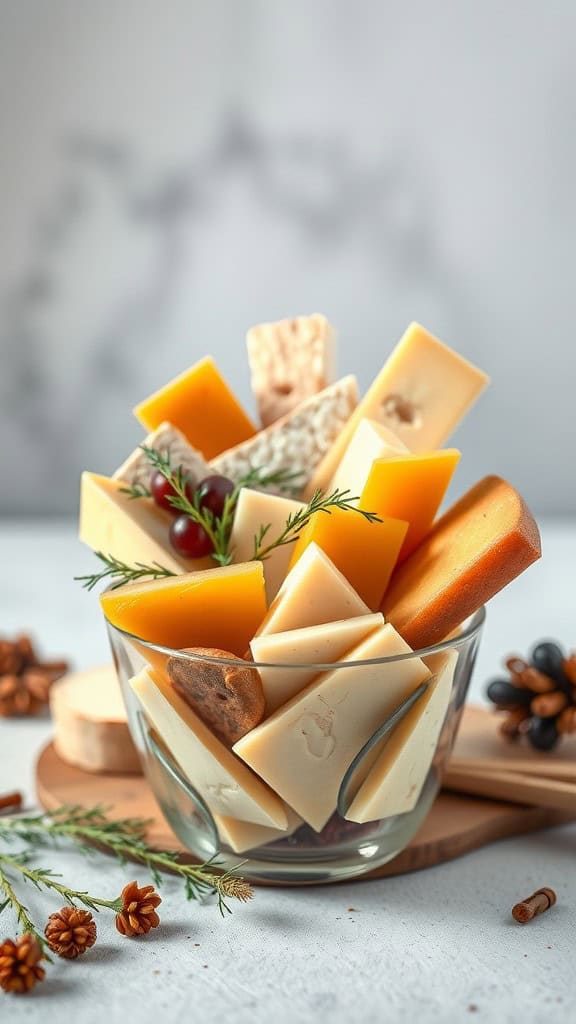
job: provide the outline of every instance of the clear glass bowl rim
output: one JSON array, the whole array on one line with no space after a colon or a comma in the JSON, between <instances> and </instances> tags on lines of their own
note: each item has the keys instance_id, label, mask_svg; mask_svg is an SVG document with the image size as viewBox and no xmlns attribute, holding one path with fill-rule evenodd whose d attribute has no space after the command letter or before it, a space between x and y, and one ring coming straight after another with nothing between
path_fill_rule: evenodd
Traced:
<instances>
[{"instance_id":1,"label":"clear glass bowl rim","mask_svg":"<svg viewBox=\"0 0 576 1024\"><path fill-rule=\"evenodd\" d=\"M430 655L447 650L464 646L475 639L481 630L486 619L486 607L482 606L466 620L461 632L456 636L444 640L436 644L407 653L357 661L339 661L335 663L259 662L236 658L222 658L206 655L193 654L180 649L167 647L147 641L113 624L104 616L106 623L111 630L125 639L136 643L148 649L169 657L176 656L194 662L209 662L215 664L236 667L240 664L253 668L296 670L314 669L323 672L347 668L357 668L370 665L384 665Z\"/></svg>"}]
</instances>

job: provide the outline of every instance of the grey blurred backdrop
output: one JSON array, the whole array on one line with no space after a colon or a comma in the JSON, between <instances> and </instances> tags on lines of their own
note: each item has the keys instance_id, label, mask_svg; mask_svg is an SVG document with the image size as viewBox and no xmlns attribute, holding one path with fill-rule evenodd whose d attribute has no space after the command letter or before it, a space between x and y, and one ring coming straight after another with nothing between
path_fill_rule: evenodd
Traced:
<instances>
[{"instance_id":1,"label":"grey blurred backdrop","mask_svg":"<svg viewBox=\"0 0 576 1024\"><path fill-rule=\"evenodd\" d=\"M454 439L465 452L454 490L493 470L511 478L540 513L568 514L576 512L575 415L576 5L572 0L349 2L145 0L0 0L0 514L75 513L80 468L110 473L142 435L130 412L134 403L207 352L212 352L245 403L251 403L243 335L251 323L311 311L325 312L340 331L342 372L355 372L366 387L410 319L417 319L493 375L492 387Z\"/></svg>"}]
</instances>

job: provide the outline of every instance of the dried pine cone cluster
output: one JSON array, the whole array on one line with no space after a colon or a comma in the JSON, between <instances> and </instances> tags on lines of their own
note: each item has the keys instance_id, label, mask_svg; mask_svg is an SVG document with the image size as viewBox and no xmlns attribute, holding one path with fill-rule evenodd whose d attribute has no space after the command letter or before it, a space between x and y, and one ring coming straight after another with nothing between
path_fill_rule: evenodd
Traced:
<instances>
[{"instance_id":1,"label":"dried pine cone cluster","mask_svg":"<svg viewBox=\"0 0 576 1024\"><path fill-rule=\"evenodd\" d=\"M93 945L96 940L96 925L90 912L86 910L71 906L64 906L61 910L50 915L45 931L46 939L50 949L59 956L68 959L75 959Z\"/></svg>"},{"instance_id":2,"label":"dried pine cone cluster","mask_svg":"<svg viewBox=\"0 0 576 1024\"><path fill-rule=\"evenodd\" d=\"M509 657L505 663L510 675L510 679L495 679L488 686L487 695L499 710L506 711L507 715L501 726L501 732L512 740L524 734L534 748L541 751L549 751L555 746L561 735L576 733L576 652L567 656L556 642L546 641L538 644L532 650L529 663L516 656Z\"/></svg>"},{"instance_id":3,"label":"dried pine cone cluster","mask_svg":"<svg viewBox=\"0 0 576 1024\"><path fill-rule=\"evenodd\" d=\"M37 939L32 935L25 933L15 941L7 939L0 943L0 987L3 991L23 994L29 991L39 981L43 981L45 974L45 970L40 964L44 958L42 948Z\"/></svg>"},{"instance_id":4,"label":"dried pine cone cluster","mask_svg":"<svg viewBox=\"0 0 576 1024\"><path fill-rule=\"evenodd\" d=\"M26 716L36 714L47 702L51 685L68 670L67 661L40 661L29 636L21 636L12 641L0 638L0 717Z\"/></svg>"}]
</instances>

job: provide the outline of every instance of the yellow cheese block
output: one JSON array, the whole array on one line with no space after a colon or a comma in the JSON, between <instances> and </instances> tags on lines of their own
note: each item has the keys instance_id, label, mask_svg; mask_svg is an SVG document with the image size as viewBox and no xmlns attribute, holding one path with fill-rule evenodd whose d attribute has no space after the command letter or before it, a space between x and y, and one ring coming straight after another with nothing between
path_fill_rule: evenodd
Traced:
<instances>
[{"instance_id":1,"label":"yellow cheese block","mask_svg":"<svg viewBox=\"0 0 576 1024\"><path fill-rule=\"evenodd\" d=\"M427 658L428 666L437 677L384 742L384 746L351 804L346 815L347 820L362 823L379 820L411 811L416 806L433 761L438 741L449 705L455 668L458 658L458 651L452 650L432 656L438 660L433 664Z\"/></svg>"},{"instance_id":2,"label":"yellow cheese block","mask_svg":"<svg viewBox=\"0 0 576 1024\"><path fill-rule=\"evenodd\" d=\"M271 843L279 839L285 839L292 835L304 822L288 805L282 804L288 823L286 829L274 828L242 821L234 818L213 814L214 819L221 841L237 853L242 853L260 846Z\"/></svg>"},{"instance_id":3,"label":"yellow cheese block","mask_svg":"<svg viewBox=\"0 0 576 1024\"><path fill-rule=\"evenodd\" d=\"M336 808L338 791L345 772L353 759L368 739L396 708L430 673L422 661L417 657L385 664L340 667L317 678L301 693L236 743L232 749L263 779L313 828L320 832ZM408 646L389 624L378 629L349 653L348 659L357 661L412 653ZM357 778L363 779L360 769Z\"/></svg>"},{"instance_id":4,"label":"yellow cheese block","mask_svg":"<svg viewBox=\"0 0 576 1024\"><path fill-rule=\"evenodd\" d=\"M383 518L388 516L407 521L409 526L398 560L403 560L418 546L430 529L460 458L460 452L455 449L445 449L435 452L392 456L374 462L360 500L360 507L376 513Z\"/></svg>"},{"instance_id":5,"label":"yellow cheese block","mask_svg":"<svg viewBox=\"0 0 576 1024\"><path fill-rule=\"evenodd\" d=\"M254 661L268 663L267 667L258 667L266 701L266 716L270 714L301 691L320 673L315 666L321 664L325 665L340 661L352 649L384 623L381 612L298 629L256 637L249 643ZM292 664L305 667L285 668Z\"/></svg>"},{"instance_id":6,"label":"yellow cheese block","mask_svg":"<svg viewBox=\"0 0 576 1024\"><path fill-rule=\"evenodd\" d=\"M364 418L359 421L337 470L326 488L329 494L336 489L349 491L351 496L360 496L364 487L373 461L378 458L384 458L389 455L407 452L408 449L401 439L387 427L372 419Z\"/></svg>"},{"instance_id":7,"label":"yellow cheese block","mask_svg":"<svg viewBox=\"0 0 576 1024\"><path fill-rule=\"evenodd\" d=\"M179 556L170 545L169 532L173 517L169 512L158 507L152 499L145 498L134 500L122 493L123 481L91 473L83 472L81 482L79 538L95 551L117 558L130 565L140 562L149 565L154 562L171 571L177 573L211 567L214 563L211 558L195 559L186 559Z\"/></svg>"},{"instance_id":8,"label":"yellow cheese block","mask_svg":"<svg viewBox=\"0 0 576 1024\"><path fill-rule=\"evenodd\" d=\"M263 570L261 562L250 562L237 565L224 566L163 579L128 584L102 594L100 600L105 617L113 625L143 640L171 648L180 649L190 647L218 648L242 657L266 611Z\"/></svg>"},{"instance_id":9,"label":"yellow cheese block","mask_svg":"<svg viewBox=\"0 0 576 1024\"><path fill-rule=\"evenodd\" d=\"M380 522L370 522L356 512L335 508L330 513L316 512L303 530L295 546L290 565L294 566L310 543L314 542L325 552L372 611L378 609L397 561L408 530L408 523L399 519L385 518ZM365 510L374 511L364 503Z\"/></svg>"},{"instance_id":10,"label":"yellow cheese block","mask_svg":"<svg viewBox=\"0 0 576 1024\"><path fill-rule=\"evenodd\" d=\"M290 630L370 613L370 609L328 557L313 541L289 573L257 631L258 636Z\"/></svg>"},{"instance_id":11,"label":"yellow cheese block","mask_svg":"<svg viewBox=\"0 0 576 1024\"><path fill-rule=\"evenodd\" d=\"M303 508L303 503L286 497L273 495L243 487L239 494L230 541L230 549L235 563L253 559L255 536L263 525L269 527L263 542L267 545L279 536L286 524L287 518ZM267 599L269 603L276 595L287 573L291 555L291 545L276 547L263 562Z\"/></svg>"},{"instance_id":12,"label":"yellow cheese block","mask_svg":"<svg viewBox=\"0 0 576 1024\"><path fill-rule=\"evenodd\" d=\"M412 323L403 336L310 481L305 492L308 498L317 488L325 490L333 476L356 427L362 418L369 417L388 427L414 452L430 451L444 444L464 415L489 382L487 375L441 342L417 323Z\"/></svg>"},{"instance_id":13,"label":"yellow cheese block","mask_svg":"<svg viewBox=\"0 0 576 1024\"><path fill-rule=\"evenodd\" d=\"M203 798L212 812L261 825L283 829L287 828L287 818L281 800L240 762L212 733L163 678L145 669L130 680L130 685L141 705L150 724L156 731L193 786Z\"/></svg>"},{"instance_id":14,"label":"yellow cheese block","mask_svg":"<svg viewBox=\"0 0 576 1024\"><path fill-rule=\"evenodd\" d=\"M206 357L139 404L132 411L147 430L154 430L167 420L181 431L193 447L202 452L206 459L210 459L227 449L248 439L256 433L255 427L236 399L210 357Z\"/></svg>"}]
</instances>

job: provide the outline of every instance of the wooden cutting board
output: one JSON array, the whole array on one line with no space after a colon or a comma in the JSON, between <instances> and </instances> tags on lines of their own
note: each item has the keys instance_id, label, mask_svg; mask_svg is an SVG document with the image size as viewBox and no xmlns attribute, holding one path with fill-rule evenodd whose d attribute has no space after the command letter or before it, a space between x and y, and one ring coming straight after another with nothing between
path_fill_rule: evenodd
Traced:
<instances>
[{"instance_id":1,"label":"wooden cutting board","mask_svg":"<svg viewBox=\"0 0 576 1024\"><path fill-rule=\"evenodd\" d=\"M576 815L554 810L526 807L490 800L442 792L437 799L428 817L409 846L391 862L362 877L366 879L396 875L441 864L499 839L520 835L573 820ZM95 775L66 764L57 755L50 743L41 753L37 763L36 784L39 802L47 810L52 810L64 804L105 805L112 807L115 816L152 819L148 839L152 846L182 850L182 860L192 861L165 822L144 777L132 775Z\"/></svg>"}]
</instances>

